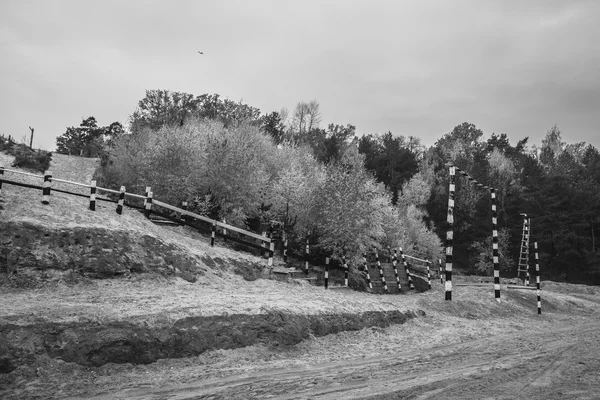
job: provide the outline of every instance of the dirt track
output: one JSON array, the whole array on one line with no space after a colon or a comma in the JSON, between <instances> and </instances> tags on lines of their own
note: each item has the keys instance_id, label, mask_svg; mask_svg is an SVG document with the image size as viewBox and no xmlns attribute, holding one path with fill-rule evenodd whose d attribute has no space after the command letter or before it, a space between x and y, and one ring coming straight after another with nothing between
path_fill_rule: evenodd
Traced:
<instances>
[{"instance_id":1,"label":"dirt track","mask_svg":"<svg viewBox=\"0 0 600 400\"><path fill-rule=\"evenodd\" d=\"M594 321L551 330L529 329L453 345L437 346L424 351L393 352L375 357L336 361L307 366L269 369L256 372L239 374L234 372L223 377L202 379L184 384L163 386L159 388L131 389L91 398L98 399L263 399L267 398L288 399L421 399L434 398L457 399L512 399L516 398L539 399L598 399L600 395L600 322Z\"/></svg>"}]
</instances>

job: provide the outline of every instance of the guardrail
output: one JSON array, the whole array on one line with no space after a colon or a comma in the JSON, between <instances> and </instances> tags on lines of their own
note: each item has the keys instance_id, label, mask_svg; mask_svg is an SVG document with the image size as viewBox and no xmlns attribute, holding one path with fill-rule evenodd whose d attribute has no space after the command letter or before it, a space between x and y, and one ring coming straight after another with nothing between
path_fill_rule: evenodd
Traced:
<instances>
[{"instance_id":1,"label":"guardrail","mask_svg":"<svg viewBox=\"0 0 600 400\"><path fill-rule=\"evenodd\" d=\"M223 232L231 231L259 241L260 245L221 234L220 235L249 246L258 248L269 252L268 265L273 266L274 244L271 238L216 220L209 218L152 198L153 194L149 187L144 195L126 192L124 185L118 190L95 186L97 181L93 180L88 184L52 177L52 171L47 171L42 175L6 168L0 166L0 195L3 183L42 191L42 204L46 205L50 204L50 196L52 191L76 196L89 198L89 209L95 212L95 204L97 200L117 203L116 212L120 215L123 210L123 206L143 210L147 218L153 213L169 219L174 219L167 215L151 208L160 207L211 225L211 246L214 246L217 228L221 228ZM5 179L6 172L44 180L41 186ZM66 184L89 189L89 194L76 193L52 187L53 182ZM97 197L98 191L119 195L119 200L115 200ZM144 201L143 207L125 203L125 197L139 199ZM179 219L175 222L185 225L190 225L189 221Z\"/></svg>"}]
</instances>

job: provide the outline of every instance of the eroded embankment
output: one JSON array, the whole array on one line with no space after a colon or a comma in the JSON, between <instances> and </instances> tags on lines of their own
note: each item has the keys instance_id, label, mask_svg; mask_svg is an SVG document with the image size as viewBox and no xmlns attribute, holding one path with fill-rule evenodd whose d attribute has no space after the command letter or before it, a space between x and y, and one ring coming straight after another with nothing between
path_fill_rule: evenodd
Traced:
<instances>
[{"instance_id":1,"label":"eroded embankment","mask_svg":"<svg viewBox=\"0 0 600 400\"><path fill-rule=\"evenodd\" d=\"M322 336L343 331L354 331L373 326L382 327L404 323L409 319L426 314L420 310L416 312L378 311L348 314L303 315L279 312L251 315L240 314L202 317L190 317L178 320L172 324L152 327L126 322L110 322L100 325L42 323L24 326L9 324L0 325L0 372L10 372L19 366L33 363L36 356L45 355L86 366L99 366L109 363L150 363L159 359L195 356L208 350L239 348L259 343L271 345L292 345L307 339L310 335Z\"/></svg>"}]
</instances>

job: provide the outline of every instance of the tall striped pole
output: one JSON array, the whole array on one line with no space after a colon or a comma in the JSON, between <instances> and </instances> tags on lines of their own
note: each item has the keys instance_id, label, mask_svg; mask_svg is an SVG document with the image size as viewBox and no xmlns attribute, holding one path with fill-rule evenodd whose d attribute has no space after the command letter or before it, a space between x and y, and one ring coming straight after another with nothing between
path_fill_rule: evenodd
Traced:
<instances>
[{"instance_id":1,"label":"tall striped pole","mask_svg":"<svg viewBox=\"0 0 600 400\"><path fill-rule=\"evenodd\" d=\"M345 272L344 281L344 286L348 287L349 285L349 281L348 277L349 271L349 267L346 260L346 255L342 256L342 261Z\"/></svg>"},{"instance_id":2,"label":"tall striped pole","mask_svg":"<svg viewBox=\"0 0 600 400\"><path fill-rule=\"evenodd\" d=\"M405 255L404 255L402 247L399 248L399 249L402 260L403 265L405 269L405 274L406 272L409 288L410 290L414 290L414 287L411 275L408 266Z\"/></svg>"},{"instance_id":3,"label":"tall striped pole","mask_svg":"<svg viewBox=\"0 0 600 400\"><path fill-rule=\"evenodd\" d=\"M213 247L214 247L217 226L216 225L216 221L213 221L212 225L211 226L211 237L210 246ZM264 246L264 242L262 242L263 244L263 248Z\"/></svg>"},{"instance_id":4,"label":"tall striped pole","mask_svg":"<svg viewBox=\"0 0 600 400\"><path fill-rule=\"evenodd\" d=\"M494 283L495 299L500 302L500 281L499 252L498 234L497 221L496 194L495 189L490 189L491 196L492 218L492 240L493 259L494 279Z\"/></svg>"},{"instance_id":5,"label":"tall striped pole","mask_svg":"<svg viewBox=\"0 0 600 400\"><path fill-rule=\"evenodd\" d=\"M310 249L309 245L309 241L308 237L306 241L305 256L305 275L308 275L309 273L309 261Z\"/></svg>"},{"instance_id":6,"label":"tall striped pole","mask_svg":"<svg viewBox=\"0 0 600 400\"><path fill-rule=\"evenodd\" d=\"M42 204L47 205L50 203L51 186L52 178L52 172L50 171L46 171L44 175L44 179L42 189L43 193L42 200Z\"/></svg>"},{"instance_id":7,"label":"tall striped pole","mask_svg":"<svg viewBox=\"0 0 600 400\"><path fill-rule=\"evenodd\" d=\"M392 259L392 263L396 280L397 286L399 291L401 291L401 284L397 268L397 251L398 250L394 249L393 257Z\"/></svg>"},{"instance_id":8,"label":"tall striped pole","mask_svg":"<svg viewBox=\"0 0 600 400\"><path fill-rule=\"evenodd\" d=\"M125 194L126 189L125 186L121 186L120 190L119 197L117 204L117 208L116 210L117 214L121 215L123 210Z\"/></svg>"},{"instance_id":9,"label":"tall striped pole","mask_svg":"<svg viewBox=\"0 0 600 400\"><path fill-rule=\"evenodd\" d=\"M428 284L428 288L430 289L432 288L431 283L431 278L430 265L430 261L426 261L427 273Z\"/></svg>"},{"instance_id":10,"label":"tall striped pole","mask_svg":"<svg viewBox=\"0 0 600 400\"><path fill-rule=\"evenodd\" d=\"M145 210L146 209L147 201L148 201L147 198L148 200L148 195L151 191L151 187L146 187L145 191L145 195L146 199L145 197L143 205Z\"/></svg>"},{"instance_id":11,"label":"tall striped pole","mask_svg":"<svg viewBox=\"0 0 600 400\"><path fill-rule=\"evenodd\" d=\"M378 268L379 273L383 288L385 293L388 293L388 289L384 274L379 258L378 254L377 249L374 249L376 264Z\"/></svg>"},{"instance_id":12,"label":"tall striped pole","mask_svg":"<svg viewBox=\"0 0 600 400\"><path fill-rule=\"evenodd\" d=\"M534 242L535 259L536 265L535 264L536 278L536 288L537 298L538 314L541 314L541 293L540 280L539 265L538 250L538 246L537 242Z\"/></svg>"},{"instance_id":13,"label":"tall striped pole","mask_svg":"<svg viewBox=\"0 0 600 400\"><path fill-rule=\"evenodd\" d=\"M149 191L146 194L145 204L145 208L144 213L146 217L146 218L150 218L152 205L153 192ZM149 189L151 188L146 188Z\"/></svg>"},{"instance_id":14,"label":"tall striped pole","mask_svg":"<svg viewBox=\"0 0 600 400\"><path fill-rule=\"evenodd\" d=\"M273 266L274 254L275 243L270 237L269 246L268 266L271 267Z\"/></svg>"},{"instance_id":15,"label":"tall striped pole","mask_svg":"<svg viewBox=\"0 0 600 400\"><path fill-rule=\"evenodd\" d=\"M438 259L439 271L439 275L441 284L444 284L443 274L442 263L441 259Z\"/></svg>"},{"instance_id":16,"label":"tall striped pole","mask_svg":"<svg viewBox=\"0 0 600 400\"><path fill-rule=\"evenodd\" d=\"M324 285L325 289L328 289L329 270L329 257L326 257L325 260L325 264L324 281Z\"/></svg>"},{"instance_id":17,"label":"tall striped pole","mask_svg":"<svg viewBox=\"0 0 600 400\"><path fill-rule=\"evenodd\" d=\"M446 241L446 252L445 275L445 300L452 301L452 282L453 242L454 210L455 188L455 166L449 166L449 187L448 200L447 221L448 227Z\"/></svg>"},{"instance_id":18,"label":"tall striped pole","mask_svg":"<svg viewBox=\"0 0 600 400\"><path fill-rule=\"evenodd\" d=\"M95 211L96 201L96 193L97 189L96 184L96 180L92 180L90 186L90 201L89 208L91 211Z\"/></svg>"},{"instance_id":19,"label":"tall striped pole","mask_svg":"<svg viewBox=\"0 0 600 400\"><path fill-rule=\"evenodd\" d=\"M370 276L369 267L368 269L367 254L365 253L363 253L364 266L366 273L367 281L369 288L370 289L372 290L373 289L372 282Z\"/></svg>"}]
</instances>

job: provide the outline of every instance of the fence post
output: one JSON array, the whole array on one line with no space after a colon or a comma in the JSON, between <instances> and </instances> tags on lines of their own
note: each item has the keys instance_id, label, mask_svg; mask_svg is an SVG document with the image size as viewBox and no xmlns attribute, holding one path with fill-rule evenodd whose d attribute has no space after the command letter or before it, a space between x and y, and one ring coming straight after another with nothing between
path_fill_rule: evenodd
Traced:
<instances>
[{"instance_id":1,"label":"fence post","mask_svg":"<svg viewBox=\"0 0 600 400\"><path fill-rule=\"evenodd\" d=\"M275 243L270 237L269 246L268 266L271 267L273 266L274 257Z\"/></svg>"},{"instance_id":2,"label":"fence post","mask_svg":"<svg viewBox=\"0 0 600 400\"><path fill-rule=\"evenodd\" d=\"M414 290L414 286L413 284L411 275L408 266L408 262L407 264L406 258L403 252L403 249L400 247L399 249L401 256L404 268L405 268L405 272L407 276L408 286L409 284L409 290Z\"/></svg>"},{"instance_id":3,"label":"fence post","mask_svg":"<svg viewBox=\"0 0 600 400\"><path fill-rule=\"evenodd\" d=\"M364 254L363 252L364 267L366 271L367 282L370 289L372 290L373 288L370 276L370 274L368 266L367 256L366 251Z\"/></svg>"},{"instance_id":4,"label":"fence post","mask_svg":"<svg viewBox=\"0 0 600 400\"><path fill-rule=\"evenodd\" d=\"M310 250L309 245L309 241L308 237L306 241L305 258L305 275L308 275L309 271L309 260Z\"/></svg>"},{"instance_id":5,"label":"fence post","mask_svg":"<svg viewBox=\"0 0 600 400\"><path fill-rule=\"evenodd\" d=\"M4 172L5 167L4 166L0 166L0 194L1 196L2 187L2 183L1 179L3 178Z\"/></svg>"},{"instance_id":6,"label":"fence post","mask_svg":"<svg viewBox=\"0 0 600 400\"><path fill-rule=\"evenodd\" d=\"M144 202L143 204L145 209L146 207L148 195L150 193L151 189L151 187L146 187L145 192L146 199L145 197Z\"/></svg>"},{"instance_id":7,"label":"fence post","mask_svg":"<svg viewBox=\"0 0 600 400\"><path fill-rule=\"evenodd\" d=\"M49 204L50 200L51 188L52 176L52 172L48 170L49 171L46 171L44 175L44 179L42 188L43 192L42 204L47 205Z\"/></svg>"},{"instance_id":8,"label":"fence post","mask_svg":"<svg viewBox=\"0 0 600 400\"><path fill-rule=\"evenodd\" d=\"M124 201L126 188L124 187L126 186L121 186L120 191L119 197L116 210L117 214L121 215L123 210Z\"/></svg>"},{"instance_id":9,"label":"fence post","mask_svg":"<svg viewBox=\"0 0 600 400\"><path fill-rule=\"evenodd\" d=\"M266 249L266 243L263 239L263 241L261 241L261 257L264 257ZM263 231L262 234L263 237L267 237L267 232L265 231Z\"/></svg>"},{"instance_id":10,"label":"fence post","mask_svg":"<svg viewBox=\"0 0 600 400\"><path fill-rule=\"evenodd\" d=\"M449 185L448 198L447 221L448 228L447 230L446 245L445 268L445 300L452 301L452 274L453 252L453 242L454 210L455 188L455 166L449 166Z\"/></svg>"},{"instance_id":11,"label":"fence post","mask_svg":"<svg viewBox=\"0 0 600 400\"><path fill-rule=\"evenodd\" d=\"M537 242L534 242L535 260L536 266L535 264L536 278L536 286L537 298L538 314L541 314L541 293L540 280L539 265L538 250L538 246Z\"/></svg>"},{"instance_id":12,"label":"fence post","mask_svg":"<svg viewBox=\"0 0 600 400\"><path fill-rule=\"evenodd\" d=\"M349 267L346 261L346 257L345 254L342 258L343 265L345 272L344 282L344 286L348 287L349 285L349 281L348 277L349 271Z\"/></svg>"},{"instance_id":13,"label":"fence post","mask_svg":"<svg viewBox=\"0 0 600 400\"><path fill-rule=\"evenodd\" d=\"M401 284L397 268L397 251L398 250L394 249L393 257L392 259L392 263L396 280L399 293L401 290Z\"/></svg>"},{"instance_id":14,"label":"fence post","mask_svg":"<svg viewBox=\"0 0 600 400\"><path fill-rule=\"evenodd\" d=\"M330 261L329 257L326 257L325 260L325 264L324 281L324 285L325 289L328 289L329 268L329 261Z\"/></svg>"},{"instance_id":15,"label":"fence post","mask_svg":"<svg viewBox=\"0 0 600 400\"><path fill-rule=\"evenodd\" d=\"M150 218L152 205L153 192L149 191L147 193L146 191L145 208L144 213L146 218ZM149 187L146 189L150 189Z\"/></svg>"},{"instance_id":16,"label":"fence post","mask_svg":"<svg viewBox=\"0 0 600 400\"><path fill-rule=\"evenodd\" d=\"M287 265L288 258L287 260L288 244L287 235L284 231L283 236L284 234L283 243L283 260Z\"/></svg>"},{"instance_id":17,"label":"fence post","mask_svg":"<svg viewBox=\"0 0 600 400\"><path fill-rule=\"evenodd\" d=\"M187 201L182 201L181 206L181 208L185 211L189 210L188 209L188 205ZM186 220L186 216L183 214L181 214L180 218L183 222L184 221Z\"/></svg>"},{"instance_id":18,"label":"fence post","mask_svg":"<svg viewBox=\"0 0 600 400\"><path fill-rule=\"evenodd\" d=\"M227 241L227 230L224 226L222 229L222 233L223 235L224 241ZM224 217L222 221L225 225L226 222L226 220Z\"/></svg>"},{"instance_id":19,"label":"fence post","mask_svg":"<svg viewBox=\"0 0 600 400\"><path fill-rule=\"evenodd\" d=\"M426 261L427 273L428 285L428 289L430 289L432 288L431 281L430 264L430 261Z\"/></svg>"},{"instance_id":20,"label":"fence post","mask_svg":"<svg viewBox=\"0 0 600 400\"><path fill-rule=\"evenodd\" d=\"M438 259L439 271L439 275L441 284L444 284L443 276L443 272L441 259Z\"/></svg>"},{"instance_id":21,"label":"fence post","mask_svg":"<svg viewBox=\"0 0 600 400\"><path fill-rule=\"evenodd\" d=\"M217 221L213 221L213 222L211 226L211 241L210 243L211 247L214 247L216 232L216 227L217 229L216 222Z\"/></svg>"},{"instance_id":22,"label":"fence post","mask_svg":"<svg viewBox=\"0 0 600 400\"><path fill-rule=\"evenodd\" d=\"M379 258L378 253L376 247L374 250L375 253L376 263L382 284L385 293L388 293L388 289L384 274Z\"/></svg>"},{"instance_id":23,"label":"fence post","mask_svg":"<svg viewBox=\"0 0 600 400\"><path fill-rule=\"evenodd\" d=\"M89 208L91 211L95 211L96 199L96 189L97 191L96 184L96 180L92 180L90 186L90 201Z\"/></svg>"}]
</instances>

